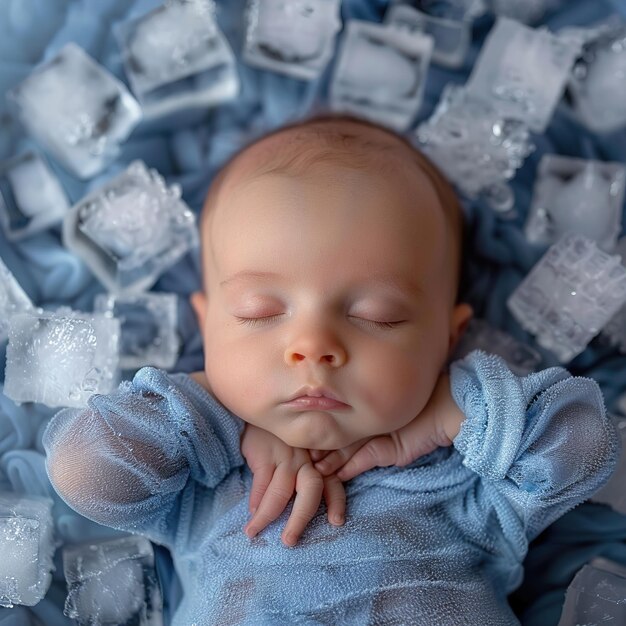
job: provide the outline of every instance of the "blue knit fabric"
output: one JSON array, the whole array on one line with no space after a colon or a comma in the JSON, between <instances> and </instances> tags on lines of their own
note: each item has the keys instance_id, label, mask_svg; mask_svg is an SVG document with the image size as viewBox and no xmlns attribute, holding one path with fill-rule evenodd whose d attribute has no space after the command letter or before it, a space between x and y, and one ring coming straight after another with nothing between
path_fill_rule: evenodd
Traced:
<instances>
[{"instance_id":1,"label":"blue knit fabric","mask_svg":"<svg viewBox=\"0 0 626 626\"><path fill-rule=\"evenodd\" d=\"M606 415L598 384L555 367L524 377L513 375L501 358L476 351L451 366L451 393L466 417L452 448L440 448L405 468L376 468L347 483L348 515L343 528L329 525L322 506L297 547L285 548L279 540L288 512L252 541L243 534L252 477L238 450L242 422L188 376L145 367L111 395L94 395L87 409L63 409L51 420L43 436L49 478L64 500L85 517L121 530L140 533L170 549L185 593L171 624L178 626L228 624L264 625L290 624L423 624L496 626L519 623L507 603L506 596L520 584L528 541L565 512L582 502L607 479L617 460L617 435Z\"/></svg>"}]
</instances>

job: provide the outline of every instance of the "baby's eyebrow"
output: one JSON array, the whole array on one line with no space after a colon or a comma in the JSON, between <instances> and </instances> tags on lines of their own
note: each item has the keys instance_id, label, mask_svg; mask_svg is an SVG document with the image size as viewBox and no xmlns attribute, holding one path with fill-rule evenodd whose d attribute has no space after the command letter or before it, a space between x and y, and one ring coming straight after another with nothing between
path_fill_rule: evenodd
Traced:
<instances>
[{"instance_id":1,"label":"baby's eyebrow","mask_svg":"<svg viewBox=\"0 0 626 626\"><path fill-rule=\"evenodd\" d=\"M370 285L380 285L384 287L391 287L395 290L403 294L418 295L424 296L424 290L417 283L403 275L395 274L381 274L377 275L369 275L359 283ZM274 272L246 270L242 270L220 282L221 287L233 285L238 282L254 279L268 280L269 279L285 279L284 275Z\"/></svg>"}]
</instances>

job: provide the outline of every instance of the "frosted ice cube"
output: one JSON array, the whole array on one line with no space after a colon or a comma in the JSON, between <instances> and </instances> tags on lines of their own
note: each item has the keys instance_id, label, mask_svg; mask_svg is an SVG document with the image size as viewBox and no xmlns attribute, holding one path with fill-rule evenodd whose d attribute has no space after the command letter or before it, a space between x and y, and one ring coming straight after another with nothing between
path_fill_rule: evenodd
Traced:
<instances>
[{"instance_id":1,"label":"frosted ice cube","mask_svg":"<svg viewBox=\"0 0 626 626\"><path fill-rule=\"evenodd\" d=\"M9 240L17 240L45 229L62 219L70 205L67 197L60 183L40 154L30 150L21 155L0 163L0 219L4 232Z\"/></svg>"},{"instance_id":2,"label":"frosted ice cube","mask_svg":"<svg viewBox=\"0 0 626 626\"><path fill-rule=\"evenodd\" d=\"M617 428L621 438L621 454L619 463L611 477L607 483L591 497L591 501L609 504L614 509L622 514L626 514L626 417L611 416Z\"/></svg>"},{"instance_id":3,"label":"frosted ice cube","mask_svg":"<svg viewBox=\"0 0 626 626\"><path fill-rule=\"evenodd\" d=\"M602 329L602 335L608 339L610 343L618 348L620 352L626 354L626 305L625 303ZM622 264L626 266L626 237L622 237L618 243L615 252L621 256Z\"/></svg>"},{"instance_id":4,"label":"frosted ice cube","mask_svg":"<svg viewBox=\"0 0 626 626\"><path fill-rule=\"evenodd\" d=\"M23 290L13 275L0 258L0 343L4 342L8 337L10 317L18 312L33 311L34 307L30 299Z\"/></svg>"},{"instance_id":5,"label":"frosted ice cube","mask_svg":"<svg viewBox=\"0 0 626 626\"><path fill-rule=\"evenodd\" d=\"M412 34L369 22L351 20L346 23L346 29L330 89L330 107L337 111L352 113L376 121L400 131L408 127L417 113L421 103L427 70L429 65L433 42L431 37L418 33Z\"/></svg>"},{"instance_id":6,"label":"frosted ice cube","mask_svg":"<svg viewBox=\"0 0 626 626\"><path fill-rule=\"evenodd\" d=\"M411 6L400 4L391 4L385 14L385 25L410 33L423 33L433 37L432 63L454 68L462 66L469 50L471 39L471 21L452 19L430 15Z\"/></svg>"},{"instance_id":7,"label":"frosted ice cube","mask_svg":"<svg viewBox=\"0 0 626 626\"><path fill-rule=\"evenodd\" d=\"M587 28L570 28L559 31L564 36L569 36L582 42L582 50L570 74L565 96L566 101L575 117L592 131L601 133L614 131L626 126L626 55L626 20L613 16L608 20Z\"/></svg>"},{"instance_id":8,"label":"frosted ice cube","mask_svg":"<svg viewBox=\"0 0 626 626\"><path fill-rule=\"evenodd\" d=\"M107 314L120 320L121 327L120 350L120 367L124 369L138 368L149 365L166 369L172 368L177 360L180 341L177 332L177 294L159 293L146 293L134 295L111 295L101 294L96 297L94 311Z\"/></svg>"},{"instance_id":9,"label":"frosted ice cube","mask_svg":"<svg viewBox=\"0 0 626 626\"><path fill-rule=\"evenodd\" d=\"M243 58L249 65L282 73L304 80L311 80L319 76L333 55L335 34L341 29L340 0L248 0L246 11L247 26Z\"/></svg>"},{"instance_id":10,"label":"frosted ice cube","mask_svg":"<svg viewBox=\"0 0 626 626\"><path fill-rule=\"evenodd\" d=\"M533 29L507 18L498 18L483 46L466 85L467 89L474 97L489 100L500 113L508 118L520 120L537 132L544 131L563 92L570 71L581 48L580 42L574 38L555 35L544 29Z\"/></svg>"},{"instance_id":11,"label":"frosted ice cube","mask_svg":"<svg viewBox=\"0 0 626 626\"><path fill-rule=\"evenodd\" d=\"M453 357L454 360L462 358L474 350L479 349L492 354L496 354L504 358L512 371L521 376L527 375L536 369L541 361L541 355L534 349L520 342L507 333L492 326L484 320L472 319L458 344Z\"/></svg>"},{"instance_id":12,"label":"frosted ice cube","mask_svg":"<svg viewBox=\"0 0 626 626\"><path fill-rule=\"evenodd\" d=\"M514 196L506 184L534 148L530 142L528 128L521 122L509 119L496 111L488 102L474 98L461 87L448 85L444 89L439 103L432 116L417 128L417 139L420 147L446 174L462 193L472 198L482 194L486 196L495 210L504 212L511 210Z\"/></svg>"},{"instance_id":13,"label":"frosted ice cube","mask_svg":"<svg viewBox=\"0 0 626 626\"><path fill-rule=\"evenodd\" d=\"M214 4L212 0L171 0L163 5L144 15L132 20L118 23L114 31L121 49L125 68L134 93L142 105L144 116L151 119L184 110L210 107L234 98L239 91L240 85L232 49L214 19Z\"/></svg>"},{"instance_id":14,"label":"frosted ice cube","mask_svg":"<svg viewBox=\"0 0 626 626\"><path fill-rule=\"evenodd\" d=\"M621 230L621 217L626 181L626 167L619 163L601 162L548 154L543 156L538 167L532 202L525 228L526 237L531 242L548 244L553 242L566 232L579 233L595 241L603 250L612 251Z\"/></svg>"},{"instance_id":15,"label":"frosted ice cube","mask_svg":"<svg viewBox=\"0 0 626 626\"><path fill-rule=\"evenodd\" d=\"M83 314L67 309L60 309L55 313L22 313L12 316L10 321L4 394L18 404L24 402L39 402L52 407L83 407L93 393L107 393L113 389L117 381L119 321L102 315Z\"/></svg>"},{"instance_id":16,"label":"frosted ice cube","mask_svg":"<svg viewBox=\"0 0 626 626\"><path fill-rule=\"evenodd\" d=\"M507 306L521 325L535 335L539 344L554 353L561 362L566 362L584 350L588 343L602 328L626 300L626 269L622 266L619 256L612 256L599 249L594 242L582 236L568 234L552 245L508 299Z\"/></svg>"},{"instance_id":17,"label":"frosted ice cube","mask_svg":"<svg viewBox=\"0 0 626 626\"><path fill-rule=\"evenodd\" d=\"M111 540L65 547L63 551L63 564L68 590L64 611L65 615L77 620L79 626L162 626L162 597L155 569L154 553L150 542L144 537L134 535Z\"/></svg>"},{"instance_id":18,"label":"frosted ice cube","mask_svg":"<svg viewBox=\"0 0 626 626\"><path fill-rule=\"evenodd\" d=\"M626 624L626 576L606 569L601 569L588 563L576 574L566 593L566 597L561 616L558 626L600 626L607 623L618 624Z\"/></svg>"},{"instance_id":19,"label":"frosted ice cube","mask_svg":"<svg viewBox=\"0 0 626 626\"><path fill-rule=\"evenodd\" d=\"M51 583L51 573L54 569L52 558L56 547L53 535L53 521L51 511L53 503L51 499L37 496L29 496L6 492L0 492L0 607L10 608L14 605L35 605L44 597Z\"/></svg>"},{"instance_id":20,"label":"frosted ice cube","mask_svg":"<svg viewBox=\"0 0 626 626\"><path fill-rule=\"evenodd\" d=\"M74 43L67 43L55 57L38 67L8 94L18 108L20 118L30 134L71 172L81 178L89 178L102 170L118 156L120 144L125 140L141 118L141 112L138 104L123 84Z\"/></svg>"},{"instance_id":21,"label":"frosted ice cube","mask_svg":"<svg viewBox=\"0 0 626 626\"><path fill-rule=\"evenodd\" d=\"M162 273L198 244L198 234L194 215L180 197L181 191L177 185L168 187L162 177L154 170L148 170L143 162L135 161L122 173L85 197L66 214L63 226L63 241L66 247L82 258L101 282L112 292L137 292L150 288Z\"/></svg>"}]
</instances>

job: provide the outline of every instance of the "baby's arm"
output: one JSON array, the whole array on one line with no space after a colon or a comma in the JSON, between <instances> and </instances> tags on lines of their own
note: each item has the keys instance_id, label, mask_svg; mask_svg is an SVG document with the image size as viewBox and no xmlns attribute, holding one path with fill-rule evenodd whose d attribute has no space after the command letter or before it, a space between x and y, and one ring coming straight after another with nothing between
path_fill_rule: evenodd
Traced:
<instances>
[{"instance_id":1,"label":"baby's arm","mask_svg":"<svg viewBox=\"0 0 626 626\"><path fill-rule=\"evenodd\" d=\"M342 525L344 521L345 507L345 489L336 475L322 476L314 467L308 450L290 447L272 434L257 427L247 424L242 439L242 453L254 475L249 504L252 517L245 529L247 536L253 537L281 514L295 493L295 498L289 518L282 535L283 543L289 546L295 545L307 525L318 511L323 496L327 504L327 513L329 522L334 525Z\"/></svg>"},{"instance_id":2,"label":"baby's arm","mask_svg":"<svg viewBox=\"0 0 626 626\"><path fill-rule=\"evenodd\" d=\"M43 444L47 454L46 467L52 484L66 502L80 513L97 522L127 531L142 533L158 543L171 544L175 535L183 490L190 477L208 487L215 487L232 468L244 464L239 449L242 423L186 376L166 374L153 368L142 368L130 383L124 383L112 394L92 396L87 409L65 409L56 414L44 433Z\"/></svg>"}]
</instances>

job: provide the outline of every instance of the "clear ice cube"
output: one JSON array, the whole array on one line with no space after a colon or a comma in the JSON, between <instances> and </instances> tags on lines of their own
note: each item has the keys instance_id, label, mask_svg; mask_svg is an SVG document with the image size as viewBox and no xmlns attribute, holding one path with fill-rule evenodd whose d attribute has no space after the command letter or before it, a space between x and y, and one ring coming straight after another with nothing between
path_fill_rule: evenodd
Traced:
<instances>
[{"instance_id":1,"label":"clear ice cube","mask_svg":"<svg viewBox=\"0 0 626 626\"><path fill-rule=\"evenodd\" d=\"M411 123L420 107L433 44L432 38L426 35L401 31L378 24L350 19L346 24L346 28L330 88L330 105L333 110L350 113L370 119L391 127L398 131L405 130Z\"/></svg>"},{"instance_id":2,"label":"clear ice cube","mask_svg":"<svg viewBox=\"0 0 626 626\"><path fill-rule=\"evenodd\" d=\"M530 141L528 128L521 122L507 118L497 111L486 101L475 98L459 86L447 85L432 116L418 127L416 136L420 147L442 170L464 195L472 198L483 194L495 210L502 212L511 210L513 203L513 195L506 182L513 177L516 171L534 148Z\"/></svg>"},{"instance_id":3,"label":"clear ice cube","mask_svg":"<svg viewBox=\"0 0 626 626\"><path fill-rule=\"evenodd\" d=\"M10 320L13 315L20 312L33 311L34 307L31 301L0 257L0 344L4 342L8 337Z\"/></svg>"},{"instance_id":4,"label":"clear ice cube","mask_svg":"<svg viewBox=\"0 0 626 626\"><path fill-rule=\"evenodd\" d=\"M525 227L525 233L528 240L534 243L550 244L568 232L579 233L595 241L604 250L613 251L621 229L621 218L626 182L626 166L619 163L603 162L548 154L543 156L539 164L529 215Z\"/></svg>"},{"instance_id":5,"label":"clear ice cube","mask_svg":"<svg viewBox=\"0 0 626 626\"><path fill-rule=\"evenodd\" d=\"M563 91L573 64L581 49L580 42L574 38L555 35L544 28L538 29L529 28L516 21L503 17L498 19L488 35L466 85L467 90L475 97L487 100L505 117L521 121L537 132L545 131Z\"/></svg>"},{"instance_id":6,"label":"clear ice cube","mask_svg":"<svg viewBox=\"0 0 626 626\"><path fill-rule=\"evenodd\" d=\"M615 424L620 435L621 441L621 453L620 460L615 470L606 484L591 497L592 501L610 505L615 510L626 515L626 417L613 415L611 417ZM626 603L626 596L624 599Z\"/></svg>"},{"instance_id":7,"label":"clear ice cube","mask_svg":"<svg viewBox=\"0 0 626 626\"><path fill-rule=\"evenodd\" d=\"M454 19L432 15L405 4L391 4L385 14L385 25L410 33L423 33L433 37L432 62L444 66L455 68L462 66L468 53L471 41L471 21Z\"/></svg>"},{"instance_id":8,"label":"clear ice cube","mask_svg":"<svg viewBox=\"0 0 626 626\"><path fill-rule=\"evenodd\" d=\"M11 91L9 96L18 109L20 118L31 135L72 173L80 178L89 178L100 172L115 159L119 152L119 148L142 117L139 105L123 84L75 43L67 43L54 58L35 68L28 77Z\"/></svg>"},{"instance_id":9,"label":"clear ice cube","mask_svg":"<svg viewBox=\"0 0 626 626\"><path fill-rule=\"evenodd\" d=\"M135 161L122 173L85 197L66 214L63 226L63 241L66 247L82 258L101 282L112 292L138 292L150 288L162 273L199 243L195 216L182 200L180 187L176 185L168 187L162 177L154 170L148 170L143 162Z\"/></svg>"},{"instance_id":10,"label":"clear ice cube","mask_svg":"<svg viewBox=\"0 0 626 626\"><path fill-rule=\"evenodd\" d=\"M162 626L162 597L155 569L155 560L152 546L146 538L137 535L111 540L64 547L63 552L63 564L68 590L64 611L65 615L76 620L79 626Z\"/></svg>"},{"instance_id":11,"label":"clear ice cube","mask_svg":"<svg viewBox=\"0 0 626 626\"><path fill-rule=\"evenodd\" d=\"M17 240L41 231L62 220L70 205L64 190L44 159L39 153L29 150L28 152L0 163L0 221L6 236L10 240Z\"/></svg>"},{"instance_id":12,"label":"clear ice cube","mask_svg":"<svg viewBox=\"0 0 626 626\"><path fill-rule=\"evenodd\" d=\"M561 362L567 362L584 350L589 342L612 317L626 300L626 271L618 255L609 255L598 248L594 242L580 235L568 234L552 245L508 299L507 306L521 325L536 337L538 343L555 354Z\"/></svg>"},{"instance_id":13,"label":"clear ice cube","mask_svg":"<svg viewBox=\"0 0 626 626\"><path fill-rule=\"evenodd\" d=\"M559 31L565 36L569 36L582 43L582 50L573 67L566 90L565 99L574 116L588 128L594 132L605 133L614 131L626 126L626 51L626 20L613 16L608 20L587 28L570 28Z\"/></svg>"},{"instance_id":14,"label":"clear ice cube","mask_svg":"<svg viewBox=\"0 0 626 626\"><path fill-rule=\"evenodd\" d=\"M319 76L333 56L335 36L341 27L340 8L340 0L248 0L246 10L247 26L243 56L245 62L249 65L278 72L304 80L311 80Z\"/></svg>"},{"instance_id":15,"label":"clear ice cube","mask_svg":"<svg viewBox=\"0 0 626 626\"><path fill-rule=\"evenodd\" d=\"M15 605L33 606L43 598L51 584L51 573L54 569L53 558L56 546L53 535L52 500L48 498L4 492L0 492L0 607L11 608Z\"/></svg>"},{"instance_id":16,"label":"clear ice cube","mask_svg":"<svg viewBox=\"0 0 626 626\"><path fill-rule=\"evenodd\" d=\"M140 17L117 24L114 31L122 52L125 69L134 93L141 104L144 115L148 120L176 112L209 107L232 99L239 93L240 85L232 49L215 21L213 0L170 0L163 5Z\"/></svg>"},{"instance_id":17,"label":"clear ice cube","mask_svg":"<svg viewBox=\"0 0 626 626\"><path fill-rule=\"evenodd\" d=\"M112 390L117 382L119 321L102 315L92 314L83 314L67 309L60 309L55 313L20 313L12 316L9 329L9 339L6 356L7 362L5 376L4 394L18 404L24 402L39 402L51 407L85 407L89 397L95 393L106 393Z\"/></svg>"},{"instance_id":18,"label":"clear ice cube","mask_svg":"<svg viewBox=\"0 0 626 626\"><path fill-rule=\"evenodd\" d=\"M541 361L541 355L533 348L517 340L509 334L492 326L484 320L472 319L458 344L453 357L454 360L460 359L474 350L479 349L491 354L496 354L504 358L511 370L520 376L524 376L536 370Z\"/></svg>"},{"instance_id":19,"label":"clear ice cube","mask_svg":"<svg viewBox=\"0 0 626 626\"><path fill-rule=\"evenodd\" d=\"M142 293L144 294L114 295L101 294L96 297L94 311L109 315L119 320L121 325L120 350L120 368L125 369L138 368L149 365L166 369L172 368L177 360L180 341L177 331L177 294L159 293Z\"/></svg>"},{"instance_id":20,"label":"clear ice cube","mask_svg":"<svg viewBox=\"0 0 626 626\"><path fill-rule=\"evenodd\" d=\"M626 623L626 572L612 567L613 571L595 566L591 564L587 564L576 574L566 593L566 597L561 616L558 626L601 626L608 623L617 625Z\"/></svg>"}]
</instances>

